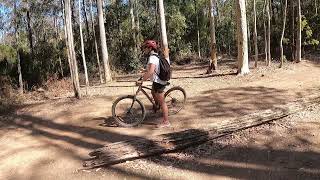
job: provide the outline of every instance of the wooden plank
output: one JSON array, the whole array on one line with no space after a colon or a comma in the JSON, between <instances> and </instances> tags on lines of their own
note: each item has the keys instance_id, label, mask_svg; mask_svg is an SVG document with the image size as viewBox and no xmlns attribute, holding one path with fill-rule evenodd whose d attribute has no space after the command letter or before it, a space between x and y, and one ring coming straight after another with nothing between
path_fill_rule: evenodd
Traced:
<instances>
[{"instance_id":1,"label":"wooden plank","mask_svg":"<svg viewBox=\"0 0 320 180\"><path fill-rule=\"evenodd\" d=\"M83 166L87 168L93 168L102 166L115 164L135 159L167 153L184 149L188 147L200 144L237 131L256 126L279 119L300 111L313 104L320 104L319 96L315 97L307 98L301 100L283 105L280 105L271 109L243 116L232 120L221 122L217 125L207 126L210 128L202 129L191 129L179 132L170 133L152 137L149 139L142 138L114 143L107 144L103 147L90 152L89 154L93 159L84 162Z\"/></svg>"}]
</instances>

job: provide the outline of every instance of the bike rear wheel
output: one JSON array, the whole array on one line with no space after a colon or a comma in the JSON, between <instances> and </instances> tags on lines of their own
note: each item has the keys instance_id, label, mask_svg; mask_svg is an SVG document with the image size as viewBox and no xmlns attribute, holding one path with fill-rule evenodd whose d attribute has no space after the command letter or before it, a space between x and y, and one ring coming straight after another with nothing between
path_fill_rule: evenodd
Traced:
<instances>
[{"instance_id":1,"label":"bike rear wheel","mask_svg":"<svg viewBox=\"0 0 320 180\"><path fill-rule=\"evenodd\" d=\"M177 114L184 107L186 100L186 93L184 89L181 87L177 86L169 89L165 94L165 101L168 107L169 113L169 115Z\"/></svg>"},{"instance_id":2,"label":"bike rear wheel","mask_svg":"<svg viewBox=\"0 0 320 180\"><path fill-rule=\"evenodd\" d=\"M127 127L132 127L136 126L141 123L144 119L146 114L144 105L143 105L141 101L137 99L133 96L129 95L130 96L124 96L120 97L114 101L112 108L112 113L113 117L118 125L120 126Z\"/></svg>"}]
</instances>

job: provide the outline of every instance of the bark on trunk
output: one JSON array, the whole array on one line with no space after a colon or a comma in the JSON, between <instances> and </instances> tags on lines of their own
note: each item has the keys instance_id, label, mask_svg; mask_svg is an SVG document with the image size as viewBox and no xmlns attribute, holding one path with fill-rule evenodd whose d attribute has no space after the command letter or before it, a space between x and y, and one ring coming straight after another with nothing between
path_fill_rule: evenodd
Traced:
<instances>
[{"instance_id":1,"label":"bark on trunk","mask_svg":"<svg viewBox=\"0 0 320 180\"><path fill-rule=\"evenodd\" d=\"M195 8L196 19L197 37L197 45L198 57L201 58L201 51L200 42L200 38L199 23L199 18L197 4L196 0L193 1Z\"/></svg>"},{"instance_id":2,"label":"bark on trunk","mask_svg":"<svg viewBox=\"0 0 320 180\"><path fill-rule=\"evenodd\" d=\"M102 4L102 0L97 0L98 12L99 21L100 37L101 45L102 57L104 64L104 74L105 82L107 82L112 81L111 72L109 62L108 51L106 41L105 29L104 22L103 11Z\"/></svg>"},{"instance_id":3,"label":"bark on trunk","mask_svg":"<svg viewBox=\"0 0 320 180\"><path fill-rule=\"evenodd\" d=\"M264 32L264 39L265 47L264 45L265 59L265 64L267 64L268 60L268 48L267 48L268 46L267 33L266 20L265 15L267 2L268 1L264 0L263 16L263 20Z\"/></svg>"},{"instance_id":4,"label":"bark on trunk","mask_svg":"<svg viewBox=\"0 0 320 180\"><path fill-rule=\"evenodd\" d=\"M237 22L237 26L238 52L238 74L242 75L247 74L251 71L249 71L248 56L248 46L247 29L246 10L246 8L245 1L240 0L236 0L236 6L237 18L236 16Z\"/></svg>"},{"instance_id":5,"label":"bark on trunk","mask_svg":"<svg viewBox=\"0 0 320 180\"><path fill-rule=\"evenodd\" d=\"M169 53L168 42L167 38L166 25L164 9L164 5L163 0L159 0L159 4L160 18L161 32L162 42L163 52L166 59L169 59Z\"/></svg>"},{"instance_id":6,"label":"bark on trunk","mask_svg":"<svg viewBox=\"0 0 320 180\"><path fill-rule=\"evenodd\" d=\"M298 4L297 3L298 12L298 16L297 29L297 33L296 48L296 62L301 62L301 7L300 0L297 0Z\"/></svg>"},{"instance_id":7,"label":"bark on trunk","mask_svg":"<svg viewBox=\"0 0 320 180\"><path fill-rule=\"evenodd\" d=\"M79 26L80 32L81 48L81 52L83 63L85 75L85 82L86 90L86 94L88 94L89 81L87 67L85 55L84 46L83 34L82 30L82 26L81 9L81 0L79 0Z\"/></svg>"},{"instance_id":8,"label":"bark on trunk","mask_svg":"<svg viewBox=\"0 0 320 180\"><path fill-rule=\"evenodd\" d=\"M68 40L67 28L66 23L66 11L65 7L64 0L61 0L61 4L63 11L62 10L63 17L62 15L64 24L63 27L64 25L64 29L65 41L68 55L67 57L70 73L71 78L73 81L74 76L73 78L73 73L71 69L72 69L71 65L71 61L70 59L71 55L69 53Z\"/></svg>"},{"instance_id":9,"label":"bark on trunk","mask_svg":"<svg viewBox=\"0 0 320 180\"><path fill-rule=\"evenodd\" d=\"M99 56L99 52L98 47L96 34L95 29L95 23L93 9L93 5L92 0L90 0L90 7L91 19L92 33L93 31L94 45L96 54L98 69L99 73L100 83L104 83L103 77L103 73L101 67L100 59Z\"/></svg>"},{"instance_id":10,"label":"bark on trunk","mask_svg":"<svg viewBox=\"0 0 320 180\"><path fill-rule=\"evenodd\" d=\"M66 14L65 12L66 18L65 16L66 22L66 29L67 35L68 49L69 53L68 53L70 61L70 65L71 69L69 70L72 72L73 80L72 78L74 90L75 96L77 98L81 98L81 94L80 87L78 72L78 68L75 51L74 46L74 42L72 24L71 9L71 5L70 0L65 0L65 8Z\"/></svg>"},{"instance_id":11,"label":"bark on trunk","mask_svg":"<svg viewBox=\"0 0 320 180\"><path fill-rule=\"evenodd\" d=\"M256 0L253 1L254 17L254 34L253 38L254 40L255 56L254 55L255 62L255 66L257 69L258 63L258 50L257 35L257 24L256 19L257 21L256 14Z\"/></svg>"},{"instance_id":12,"label":"bark on trunk","mask_svg":"<svg viewBox=\"0 0 320 180\"><path fill-rule=\"evenodd\" d=\"M291 0L292 16L292 53L291 51L292 55L292 61L296 60L295 59L295 51L296 53L295 46L295 9L294 4L295 0Z\"/></svg>"},{"instance_id":13,"label":"bark on trunk","mask_svg":"<svg viewBox=\"0 0 320 180\"><path fill-rule=\"evenodd\" d=\"M209 5L210 11L209 9L210 15L210 27L211 47L211 57L209 67L207 71L207 74L213 73L212 72L217 70L217 51L216 44L215 27L215 23L214 10L215 2L214 4L213 0L210 0Z\"/></svg>"},{"instance_id":14,"label":"bark on trunk","mask_svg":"<svg viewBox=\"0 0 320 180\"><path fill-rule=\"evenodd\" d=\"M287 12L287 0L285 0L285 4L283 16L284 16L283 19L283 26L281 38L280 42L281 58L280 68L283 66L284 62L283 47L283 42L284 36L286 25L286 20L287 14L286 16Z\"/></svg>"},{"instance_id":15,"label":"bark on trunk","mask_svg":"<svg viewBox=\"0 0 320 180\"><path fill-rule=\"evenodd\" d=\"M131 27L132 33L134 44L134 59L137 59L138 57L137 41L136 25L135 17L134 8L134 0L129 0L130 8L131 23Z\"/></svg>"},{"instance_id":16,"label":"bark on trunk","mask_svg":"<svg viewBox=\"0 0 320 180\"><path fill-rule=\"evenodd\" d=\"M88 20L87 12L85 0L82 0L82 5L84 10L84 14L86 26L87 34L87 40L89 38L90 34L90 32Z\"/></svg>"},{"instance_id":17,"label":"bark on trunk","mask_svg":"<svg viewBox=\"0 0 320 180\"><path fill-rule=\"evenodd\" d=\"M29 44L31 55L32 58L34 54L33 41L33 34L31 24L30 8L30 4L28 4L27 13L26 11L27 19L28 35Z\"/></svg>"},{"instance_id":18,"label":"bark on trunk","mask_svg":"<svg viewBox=\"0 0 320 180\"><path fill-rule=\"evenodd\" d=\"M271 24L270 9L270 2L271 1L267 0L267 7L266 5L267 17L268 21L267 22L268 26L267 24L267 51L268 53L267 66L270 66L271 62Z\"/></svg>"},{"instance_id":19,"label":"bark on trunk","mask_svg":"<svg viewBox=\"0 0 320 180\"><path fill-rule=\"evenodd\" d=\"M17 4L18 3L14 2L14 9L15 17L14 21L15 25L15 45L17 56L17 69L18 73L19 89L19 94L23 94L23 81L21 67L21 63L19 47L19 43L18 26L17 18L18 18L17 8Z\"/></svg>"}]
</instances>

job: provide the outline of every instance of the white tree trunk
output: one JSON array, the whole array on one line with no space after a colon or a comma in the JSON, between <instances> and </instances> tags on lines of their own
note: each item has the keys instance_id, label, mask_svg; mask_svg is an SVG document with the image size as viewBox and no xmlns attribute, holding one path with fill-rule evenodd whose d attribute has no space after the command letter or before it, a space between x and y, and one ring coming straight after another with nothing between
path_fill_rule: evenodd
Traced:
<instances>
[{"instance_id":1,"label":"white tree trunk","mask_svg":"<svg viewBox=\"0 0 320 180\"><path fill-rule=\"evenodd\" d=\"M271 23L270 8L271 4L270 6L270 1L268 0L267 1L266 9L267 13L267 20L268 18L267 25L267 49L268 55L267 62L267 66L270 66L271 62Z\"/></svg>"},{"instance_id":2,"label":"white tree trunk","mask_svg":"<svg viewBox=\"0 0 320 180\"><path fill-rule=\"evenodd\" d=\"M17 69L18 73L19 87L19 93L22 94L23 94L23 81L21 69L21 64L19 50L19 44L18 27L17 16L18 18L17 9L17 2L14 2L14 9L15 17L14 21L15 25L15 42L17 57Z\"/></svg>"},{"instance_id":3,"label":"white tree trunk","mask_svg":"<svg viewBox=\"0 0 320 180\"><path fill-rule=\"evenodd\" d=\"M166 59L169 59L169 53L168 42L167 38L166 25L164 9L164 5L163 0L159 0L159 4L160 20L161 30L162 44L163 52Z\"/></svg>"},{"instance_id":4,"label":"white tree trunk","mask_svg":"<svg viewBox=\"0 0 320 180\"><path fill-rule=\"evenodd\" d=\"M85 75L86 92L87 95L88 93L88 89L89 83L88 74L86 62L84 47L84 43L83 36L82 28L81 7L81 0L77 0L79 1L79 25L80 33L81 47L81 51L83 63Z\"/></svg>"},{"instance_id":5,"label":"white tree trunk","mask_svg":"<svg viewBox=\"0 0 320 180\"><path fill-rule=\"evenodd\" d=\"M103 11L102 4L102 0L97 0L98 11L99 23L100 33L101 49L102 53L102 57L104 64L104 69L105 81L108 82L112 80L110 68L109 62L108 51L106 41L105 29L104 22Z\"/></svg>"},{"instance_id":6,"label":"white tree trunk","mask_svg":"<svg viewBox=\"0 0 320 180\"><path fill-rule=\"evenodd\" d=\"M265 58L265 62L267 65L268 57L268 50L267 46L268 47L267 32L266 22L265 15L266 10L267 0L264 0L263 14L263 18L264 34L264 41L265 47L264 45Z\"/></svg>"},{"instance_id":7,"label":"white tree trunk","mask_svg":"<svg viewBox=\"0 0 320 180\"><path fill-rule=\"evenodd\" d=\"M68 37L66 23L66 11L65 9L64 0L61 0L61 5L63 9L62 14L64 26L64 30L65 40L68 55L67 57L70 73L71 79L73 79L73 73L71 69L72 69L70 59L71 55L69 53L68 41Z\"/></svg>"},{"instance_id":8,"label":"white tree trunk","mask_svg":"<svg viewBox=\"0 0 320 180\"><path fill-rule=\"evenodd\" d=\"M250 28L250 20L248 20L247 23L247 30L248 36L247 34L248 40L248 56L250 57L252 52L251 51L251 38L250 33L251 35Z\"/></svg>"},{"instance_id":9,"label":"white tree trunk","mask_svg":"<svg viewBox=\"0 0 320 180\"><path fill-rule=\"evenodd\" d=\"M318 6L317 1L319 0L315 0L315 14L318 15Z\"/></svg>"},{"instance_id":10,"label":"white tree trunk","mask_svg":"<svg viewBox=\"0 0 320 180\"><path fill-rule=\"evenodd\" d=\"M135 0L135 11L136 21L136 25L137 41L137 49L139 49L141 44L141 36L140 27L139 12L140 12L139 9L139 1L137 0Z\"/></svg>"},{"instance_id":11,"label":"white tree trunk","mask_svg":"<svg viewBox=\"0 0 320 180\"><path fill-rule=\"evenodd\" d=\"M136 24L134 9L134 0L129 0L130 8L131 24L132 33L134 44L134 58L136 59L138 55L137 42Z\"/></svg>"},{"instance_id":12,"label":"white tree trunk","mask_svg":"<svg viewBox=\"0 0 320 180\"><path fill-rule=\"evenodd\" d=\"M249 71L248 56L248 46L247 29L246 10L246 8L245 1L241 0L236 0L236 11L237 15L236 20L237 18L237 30L238 58L238 74L242 75L247 74L251 71Z\"/></svg>"},{"instance_id":13,"label":"white tree trunk","mask_svg":"<svg viewBox=\"0 0 320 180\"><path fill-rule=\"evenodd\" d=\"M283 26L281 38L280 42L281 58L281 62L280 67L282 67L284 63L283 47L283 42L284 36L286 25L287 9L287 0L285 0L284 14L283 15L284 17L283 22Z\"/></svg>"},{"instance_id":14,"label":"white tree trunk","mask_svg":"<svg viewBox=\"0 0 320 180\"><path fill-rule=\"evenodd\" d=\"M257 35L257 24L256 9L256 0L253 1L254 17L254 37L253 35L254 40L255 54L254 58L255 60L255 67L259 66L258 65L258 50Z\"/></svg>"},{"instance_id":15,"label":"white tree trunk","mask_svg":"<svg viewBox=\"0 0 320 180\"><path fill-rule=\"evenodd\" d=\"M197 5L196 0L194 0L195 9L196 17L197 33L197 43L198 57L201 58L201 53L200 40L200 36L199 23L199 19Z\"/></svg>"},{"instance_id":16,"label":"white tree trunk","mask_svg":"<svg viewBox=\"0 0 320 180\"><path fill-rule=\"evenodd\" d=\"M75 97L80 98L81 98L80 83L79 84L78 68L76 58L76 56L74 46L73 30L72 26L71 9L71 5L70 0L65 0L65 14L67 38L68 46L68 54L70 61L70 67L71 67L70 71L72 75L73 86L74 88Z\"/></svg>"},{"instance_id":17,"label":"white tree trunk","mask_svg":"<svg viewBox=\"0 0 320 180\"><path fill-rule=\"evenodd\" d=\"M295 60L295 51L296 53L295 48L295 11L294 4L295 0L291 0L291 8L292 16L291 14L292 18L292 44L291 51L292 49L291 56L292 60Z\"/></svg>"},{"instance_id":18,"label":"white tree trunk","mask_svg":"<svg viewBox=\"0 0 320 180\"><path fill-rule=\"evenodd\" d=\"M90 0L90 6L91 22L92 30L93 34L94 42L95 49L97 61L99 74L100 79L100 83L103 83L104 82L103 79L102 71L100 61L98 48L96 35L95 28L95 23L93 9L93 5L92 0Z\"/></svg>"},{"instance_id":19,"label":"white tree trunk","mask_svg":"<svg viewBox=\"0 0 320 180\"><path fill-rule=\"evenodd\" d=\"M301 62L301 7L300 0L297 0L298 4L297 3L298 11L298 16L297 31L296 49L296 62Z\"/></svg>"}]
</instances>

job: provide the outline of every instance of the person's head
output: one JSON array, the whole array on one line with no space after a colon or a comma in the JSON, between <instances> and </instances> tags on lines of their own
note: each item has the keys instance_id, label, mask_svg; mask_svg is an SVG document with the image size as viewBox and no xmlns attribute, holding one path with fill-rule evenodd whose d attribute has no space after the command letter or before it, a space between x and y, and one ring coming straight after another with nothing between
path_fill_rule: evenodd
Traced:
<instances>
[{"instance_id":1,"label":"person's head","mask_svg":"<svg viewBox=\"0 0 320 180\"><path fill-rule=\"evenodd\" d=\"M157 52L158 46L156 41L152 40L146 40L142 45L141 50L142 50L144 54L148 55L151 54L149 53L153 51Z\"/></svg>"}]
</instances>

